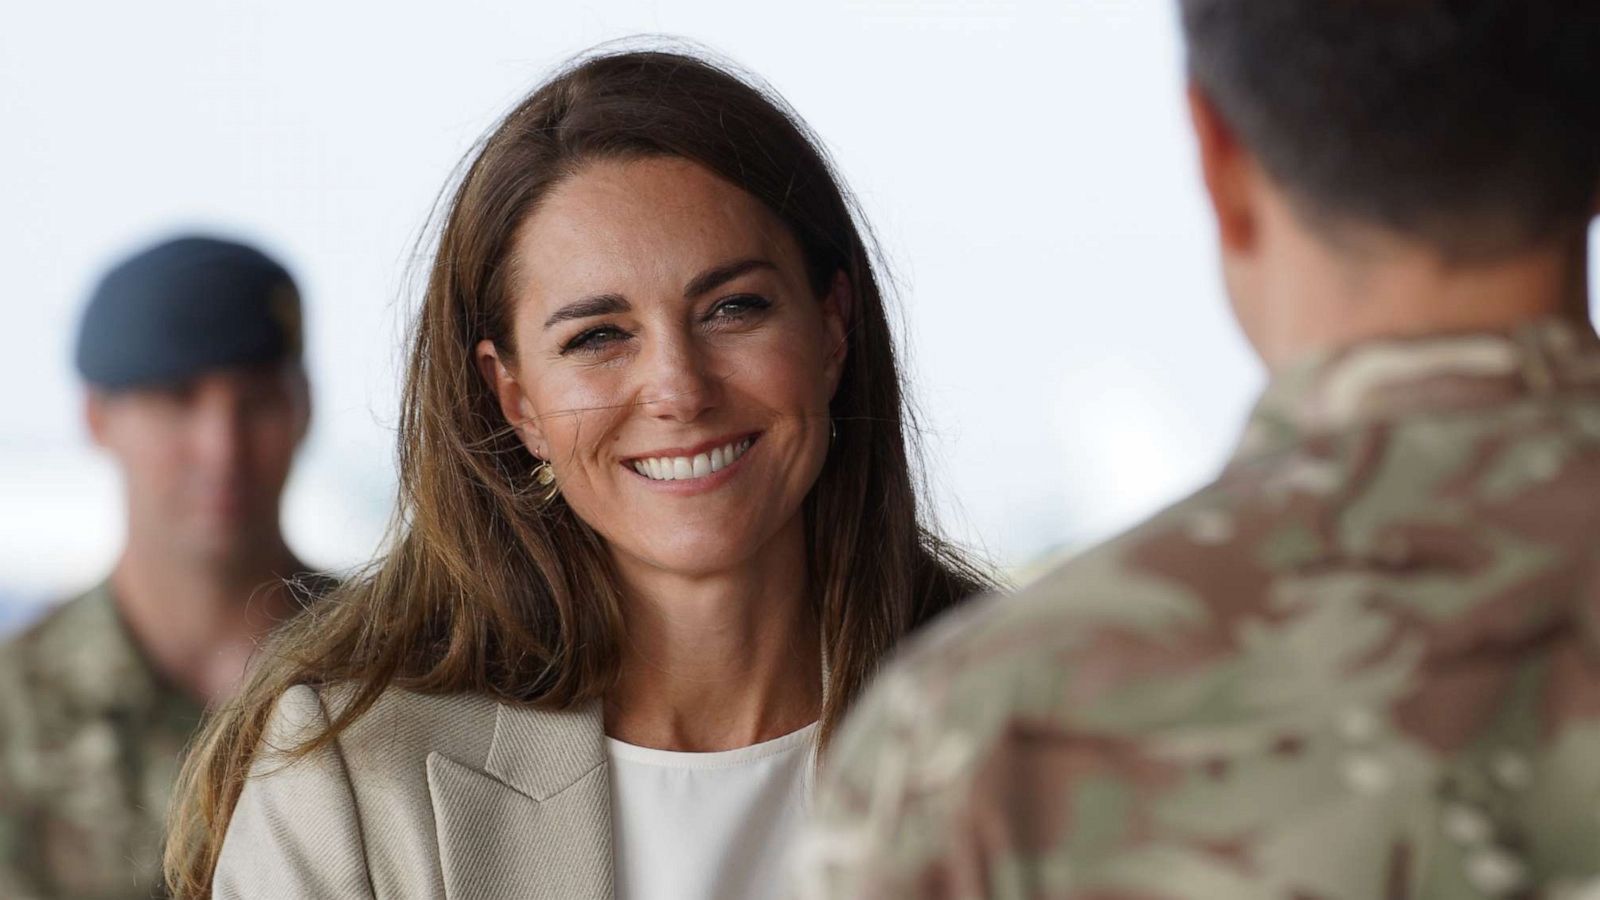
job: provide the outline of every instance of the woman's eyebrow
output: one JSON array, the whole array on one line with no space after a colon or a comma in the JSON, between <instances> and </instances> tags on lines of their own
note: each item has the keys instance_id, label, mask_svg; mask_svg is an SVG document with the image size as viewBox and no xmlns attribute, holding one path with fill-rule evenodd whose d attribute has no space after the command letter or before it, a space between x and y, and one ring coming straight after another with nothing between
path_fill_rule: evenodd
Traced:
<instances>
[{"instance_id":1,"label":"woman's eyebrow","mask_svg":"<svg viewBox=\"0 0 1600 900\"><path fill-rule=\"evenodd\" d=\"M698 275L689 282L684 291L685 299L692 299L707 293L736 278L755 270L776 270L775 264L763 258L748 258L717 266ZM617 294L601 294L579 299L557 310L544 322L544 328L548 329L562 322L631 311L631 306L625 298Z\"/></svg>"},{"instance_id":2,"label":"woman's eyebrow","mask_svg":"<svg viewBox=\"0 0 1600 900\"><path fill-rule=\"evenodd\" d=\"M761 258L747 258L718 266L699 274L689 282L685 289L684 295L686 299L693 299L714 290L727 282L752 271L761 269L776 270L776 266L768 260Z\"/></svg>"},{"instance_id":3,"label":"woman's eyebrow","mask_svg":"<svg viewBox=\"0 0 1600 900\"><path fill-rule=\"evenodd\" d=\"M546 330L561 322L614 314L630 311L631 307L625 298L616 294L601 294L577 300L555 311L543 324Z\"/></svg>"}]
</instances>

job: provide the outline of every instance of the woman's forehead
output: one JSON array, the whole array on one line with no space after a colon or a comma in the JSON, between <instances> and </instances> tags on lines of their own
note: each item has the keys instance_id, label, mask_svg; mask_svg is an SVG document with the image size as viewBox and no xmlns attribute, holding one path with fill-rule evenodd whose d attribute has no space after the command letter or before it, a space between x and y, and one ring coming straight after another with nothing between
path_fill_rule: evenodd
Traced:
<instances>
[{"instance_id":1,"label":"woman's forehead","mask_svg":"<svg viewBox=\"0 0 1600 900\"><path fill-rule=\"evenodd\" d=\"M557 186L518 232L515 248L521 295L564 295L572 291L622 291L632 284L642 288L658 283L686 282L705 269L738 258L766 258L782 269L800 267L798 249L784 225L753 196L695 163L674 157L592 163Z\"/></svg>"}]
</instances>

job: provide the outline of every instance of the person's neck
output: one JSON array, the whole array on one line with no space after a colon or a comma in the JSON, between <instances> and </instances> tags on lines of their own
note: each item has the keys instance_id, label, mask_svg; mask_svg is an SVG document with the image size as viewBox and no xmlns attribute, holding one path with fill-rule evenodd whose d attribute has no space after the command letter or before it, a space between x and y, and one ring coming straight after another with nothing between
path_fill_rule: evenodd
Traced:
<instances>
[{"instance_id":1,"label":"person's neck","mask_svg":"<svg viewBox=\"0 0 1600 900\"><path fill-rule=\"evenodd\" d=\"M1413 338L1469 332L1507 331L1539 318L1559 317L1588 322L1587 236L1520 254L1487 261L1455 262L1419 247L1394 244L1334 248L1307 233L1283 239L1271 264L1260 267L1257 308L1240 311L1246 329L1270 370L1277 371L1306 357L1376 340Z\"/></svg>"},{"instance_id":2,"label":"person's neck","mask_svg":"<svg viewBox=\"0 0 1600 900\"><path fill-rule=\"evenodd\" d=\"M640 746L681 751L715 751L747 746L790 733L816 720L822 703L821 634L810 602L803 531L798 520L745 566L712 576L686 577L619 559L617 566L623 583L625 628L620 679L605 701L605 729L612 738Z\"/></svg>"},{"instance_id":3,"label":"person's neck","mask_svg":"<svg viewBox=\"0 0 1600 900\"><path fill-rule=\"evenodd\" d=\"M130 540L111 575L112 592L124 622L157 671L172 685L207 705L228 699L238 687L260 639L295 610L297 602L282 580L307 571L279 536L248 558L225 563L198 561L167 548Z\"/></svg>"}]
</instances>

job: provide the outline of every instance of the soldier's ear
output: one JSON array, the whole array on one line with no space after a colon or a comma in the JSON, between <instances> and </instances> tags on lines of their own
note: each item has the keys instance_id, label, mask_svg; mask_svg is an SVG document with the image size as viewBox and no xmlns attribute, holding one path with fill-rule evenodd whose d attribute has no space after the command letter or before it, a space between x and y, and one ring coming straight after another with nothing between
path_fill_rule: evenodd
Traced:
<instances>
[{"instance_id":1,"label":"soldier's ear","mask_svg":"<svg viewBox=\"0 0 1600 900\"><path fill-rule=\"evenodd\" d=\"M103 392L90 387L84 394L83 411L85 425L94 444L102 448L106 446L106 398Z\"/></svg>"},{"instance_id":2,"label":"soldier's ear","mask_svg":"<svg viewBox=\"0 0 1600 900\"><path fill-rule=\"evenodd\" d=\"M293 374L293 381L292 388L299 418L297 425L298 436L296 442L302 442L309 432L314 403L308 374L303 367L298 367Z\"/></svg>"},{"instance_id":3,"label":"soldier's ear","mask_svg":"<svg viewBox=\"0 0 1600 900\"><path fill-rule=\"evenodd\" d=\"M1257 221L1253 159L1209 96L1195 83L1188 88L1188 104L1198 150L1201 171L1214 216L1220 241L1225 251L1246 253L1256 244Z\"/></svg>"}]
</instances>

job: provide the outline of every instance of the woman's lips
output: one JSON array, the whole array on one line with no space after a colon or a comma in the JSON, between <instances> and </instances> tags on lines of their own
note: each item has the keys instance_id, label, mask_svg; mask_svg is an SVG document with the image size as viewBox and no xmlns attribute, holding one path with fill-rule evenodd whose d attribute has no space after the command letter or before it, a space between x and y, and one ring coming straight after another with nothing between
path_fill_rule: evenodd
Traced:
<instances>
[{"instance_id":1,"label":"woman's lips","mask_svg":"<svg viewBox=\"0 0 1600 900\"><path fill-rule=\"evenodd\" d=\"M624 463L638 474L654 482L692 481L709 477L734 464L752 447L759 435L747 435L690 455L665 455L635 458Z\"/></svg>"}]
</instances>

